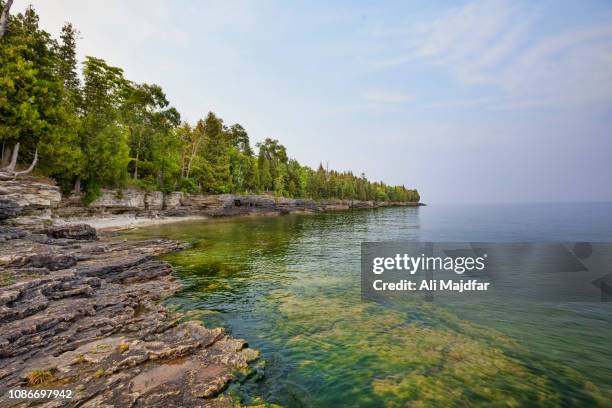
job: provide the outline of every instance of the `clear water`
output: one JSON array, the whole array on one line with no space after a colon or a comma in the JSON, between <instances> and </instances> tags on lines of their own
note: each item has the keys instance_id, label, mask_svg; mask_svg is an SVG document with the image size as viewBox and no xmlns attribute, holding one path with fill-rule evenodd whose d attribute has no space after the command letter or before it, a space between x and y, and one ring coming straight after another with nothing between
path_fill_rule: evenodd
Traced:
<instances>
[{"instance_id":1,"label":"clear water","mask_svg":"<svg viewBox=\"0 0 612 408\"><path fill-rule=\"evenodd\" d=\"M497 302L464 304L453 307L427 303L384 305L361 302L359 272L360 242L390 240L475 241L612 241L612 203L538 204L434 206L351 211L313 215L223 219L197 222L190 221L141 229L128 233L127 237L166 237L193 242L193 248L167 257L187 286L167 302L202 320L207 326L225 326L234 336L247 339L252 347L261 351L264 363L241 385L228 390L247 403L255 401L254 396L289 407L368 406L612 406L612 303L558 304L524 304L507 299Z\"/></svg>"}]
</instances>

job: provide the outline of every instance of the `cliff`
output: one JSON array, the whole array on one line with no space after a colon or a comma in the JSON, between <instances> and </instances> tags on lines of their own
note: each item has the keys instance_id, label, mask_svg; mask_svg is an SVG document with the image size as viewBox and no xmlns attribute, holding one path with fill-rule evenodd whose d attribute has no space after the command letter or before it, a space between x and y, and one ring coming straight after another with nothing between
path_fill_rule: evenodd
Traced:
<instances>
[{"instance_id":1,"label":"cliff","mask_svg":"<svg viewBox=\"0 0 612 408\"><path fill-rule=\"evenodd\" d=\"M55 184L31 177L26 177L15 179L8 176L3 176L0 172L0 221L21 216L39 216L48 217L52 216L53 210L59 207L62 197L59 189Z\"/></svg>"},{"instance_id":2,"label":"cliff","mask_svg":"<svg viewBox=\"0 0 612 408\"><path fill-rule=\"evenodd\" d=\"M375 208L393 206L416 206L420 203L346 200L324 200L298 199L260 195L219 194L217 195L191 194L179 192L163 193L159 191L147 191L131 189L114 190L102 189L100 197L87 206L83 204L82 195L62 196L57 186L31 177L15 179L0 179L0 220L17 219L18 223L35 223L44 220L61 220L97 218L121 215L130 215L136 217L184 217L189 216L214 217L256 214L263 215L285 214L295 212L314 212L363 208Z\"/></svg>"}]
</instances>

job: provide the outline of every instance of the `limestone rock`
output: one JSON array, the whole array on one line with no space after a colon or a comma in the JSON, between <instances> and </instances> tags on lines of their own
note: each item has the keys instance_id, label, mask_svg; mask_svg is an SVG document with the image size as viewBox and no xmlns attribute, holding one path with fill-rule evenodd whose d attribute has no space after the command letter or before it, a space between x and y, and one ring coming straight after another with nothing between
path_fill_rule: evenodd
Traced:
<instances>
[{"instance_id":1,"label":"limestone rock","mask_svg":"<svg viewBox=\"0 0 612 408\"><path fill-rule=\"evenodd\" d=\"M420 203L403 203L332 199L316 201L310 199L275 197L270 195L210 194L191 194L179 192L163 193L159 191L148 192L132 189L115 190L111 189L102 189L100 197L87 206L83 202L81 195L72 195L61 198L57 187L30 177L4 180L0 186L0 221L19 217L19 225L34 227L49 220L36 217L41 215L69 219L87 219L91 217L123 216L144 217L169 217L192 216L217 217L241 215L272 215L293 213L375 208L393 206L418 205Z\"/></svg>"},{"instance_id":2,"label":"limestone rock","mask_svg":"<svg viewBox=\"0 0 612 408\"><path fill-rule=\"evenodd\" d=\"M102 208L114 212L141 210L145 210L145 198L146 192L132 189L117 190L101 189L101 196L92 202L88 207L95 208Z\"/></svg>"},{"instance_id":3,"label":"limestone rock","mask_svg":"<svg viewBox=\"0 0 612 408\"><path fill-rule=\"evenodd\" d=\"M22 210L22 207L13 199L5 197L0 196L0 220L5 219L16 217Z\"/></svg>"},{"instance_id":4,"label":"limestone rock","mask_svg":"<svg viewBox=\"0 0 612 408\"><path fill-rule=\"evenodd\" d=\"M164 205L164 194L159 191L154 191L152 192L148 192L145 196L144 202L145 204L145 209L150 210L162 210Z\"/></svg>"},{"instance_id":5,"label":"limestone rock","mask_svg":"<svg viewBox=\"0 0 612 408\"><path fill-rule=\"evenodd\" d=\"M97 240L97 234L95 229L87 224L80 223L82 224L76 224L56 225L46 228L41 231L43 234L47 235L52 238L63 238L79 240Z\"/></svg>"},{"instance_id":6,"label":"limestone rock","mask_svg":"<svg viewBox=\"0 0 612 408\"><path fill-rule=\"evenodd\" d=\"M184 193L180 192L170 192L172 193L165 194L163 200L163 208L168 210L172 210L178 208L181 204L181 200L183 199Z\"/></svg>"},{"instance_id":7,"label":"limestone rock","mask_svg":"<svg viewBox=\"0 0 612 408\"><path fill-rule=\"evenodd\" d=\"M249 362L258 358L258 353L248 348L245 341L231 338L220 328L210 329L195 321L181 322L181 316L168 310L157 302L180 288L180 284L173 278L171 265L154 257L183 247L183 244L168 240L127 241L83 240L85 227L74 229L48 229L47 235L11 228L0 228L0 276L11 278L0 282L0 315L0 389L31 387L33 375L43 379L39 387L71 389L76 393L71 401L22 401L19 406L149 407L236 406L236 400L220 394L234 378L236 370L249 371ZM0 396L0 406L12 406L17 402L7 400Z\"/></svg>"},{"instance_id":8,"label":"limestone rock","mask_svg":"<svg viewBox=\"0 0 612 408\"><path fill-rule=\"evenodd\" d=\"M18 215L50 215L52 209L56 208L59 204L61 200L61 195L58 187L53 184L47 183L32 177L18 177L20 178L3 180L0 183L0 219L12 218Z\"/></svg>"}]
</instances>

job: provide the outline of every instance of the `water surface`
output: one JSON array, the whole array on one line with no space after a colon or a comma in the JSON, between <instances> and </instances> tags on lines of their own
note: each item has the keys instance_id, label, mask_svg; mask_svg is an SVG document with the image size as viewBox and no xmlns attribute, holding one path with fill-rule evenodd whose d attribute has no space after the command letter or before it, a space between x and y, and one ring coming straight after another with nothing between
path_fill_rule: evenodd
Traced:
<instances>
[{"instance_id":1,"label":"water surface","mask_svg":"<svg viewBox=\"0 0 612 408\"><path fill-rule=\"evenodd\" d=\"M612 203L552 204L531 204L431 206L416 208L392 208L307 215L191 221L145 228L128 233L129 237L165 237L193 242L191 249L166 256L187 286L167 303L196 316L209 326L224 326L235 336L247 339L251 346L261 351L264 359L245 382L228 390L248 403L260 395L264 400L291 407L364 406L533 406L612 405L612 356L609 349L612 338L612 306L608 303L558 304L525 304L502 298L496 302L464 304L452 307L415 301L385 306L360 301L359 258L361 241L407 240L444 241L612 241Z\"/></svg>"}]
</instances>

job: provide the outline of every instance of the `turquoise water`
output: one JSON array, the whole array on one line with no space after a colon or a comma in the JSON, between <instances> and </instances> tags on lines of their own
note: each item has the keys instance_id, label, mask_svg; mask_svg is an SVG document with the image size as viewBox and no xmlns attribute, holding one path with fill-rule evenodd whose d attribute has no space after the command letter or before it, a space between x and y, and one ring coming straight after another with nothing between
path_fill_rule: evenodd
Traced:
<instances>
[{"instance_id":1,"label":"turquoise water","mask_svg":"<svg viewBox=\"0 0 612 408\"><path fill-rule=\"evenodd\" d=\"M227 390L247 404L259 397L288 407L373 406L612 406L612 307L610 303L556 304L526 304L504 299L497 302L464 304L451 307L414 301L391 305L361 302L359 271L360 242L391 240L455 241L612 241L612 204L532 204L481 206L461 205L350 211L324 214L223 219L162 225L129 232L128 237L166 237L193 242L193 248L167 257L187 286L167 302L201 320L208 326L224 326L235 336L247 339L251 346L261 351L263 359L242 385Z\"/></svg>"}]
</instances>

